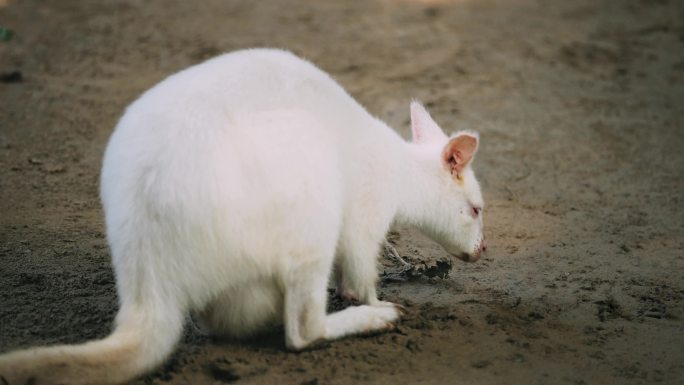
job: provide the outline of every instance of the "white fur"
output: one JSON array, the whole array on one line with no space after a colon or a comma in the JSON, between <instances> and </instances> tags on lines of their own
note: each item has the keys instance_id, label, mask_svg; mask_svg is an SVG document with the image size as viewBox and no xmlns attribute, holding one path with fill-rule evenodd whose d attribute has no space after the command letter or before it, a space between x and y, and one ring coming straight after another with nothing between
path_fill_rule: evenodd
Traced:
<instances>
[{"instance_id":1,"label":"white fur","mask_svg":"<svg viewBox=\"0 0 684 385\"><path fill-rule=\"evenodd\" d=\"M453 254L479 257L483 244L481 216L470 216L472 206L483 207L479 186L469 164L457 180L448 172L441 155L449 139L418 103L411 106L415 143L407 143L381 121L371 116L332 79L310 63L281 50L256 49L230 53L177 73L149 90L126 110L108 144L102 169L101 191L121 306L114 333L106 339L74 347L42 348L0 356L0 373L13 384L35 375L45 383L60 380L81 384L125 381L155 367L169 355L182 332L183 321L189 312L196 312L211 331L241 337L283 323L288 347L301 350L315 341L388 328L400 317L399 307L376 299L376 255L393 220L419 225ZM326 289L334 263L348 289L364 304L326 316Z\"/></svg>"}]
</instances>

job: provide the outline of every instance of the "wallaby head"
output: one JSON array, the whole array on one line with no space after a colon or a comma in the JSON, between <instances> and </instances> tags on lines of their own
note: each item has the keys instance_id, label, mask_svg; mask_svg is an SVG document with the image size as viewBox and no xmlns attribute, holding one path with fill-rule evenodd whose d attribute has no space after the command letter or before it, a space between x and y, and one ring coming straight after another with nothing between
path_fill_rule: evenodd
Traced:
<instances>
[{"instance_id":1,"label":"wallaby head","mask_svg":"<svg viewBox=\"0 0 684 385\"><path fill-rule=\"evenodd\" d=\"M463 130L448 137L431 117L421 104L414 101L411 105L411 123L414 145L416 145L423 161L435 195L423 202L427 214L418 221L419 226L434 240L444 247L451 255L468 262L476 262L486 250L483 228L483 213L484 203L479 184L472 169L471 164L478 148L479 134Z\"/></svg>"}]
</instances>

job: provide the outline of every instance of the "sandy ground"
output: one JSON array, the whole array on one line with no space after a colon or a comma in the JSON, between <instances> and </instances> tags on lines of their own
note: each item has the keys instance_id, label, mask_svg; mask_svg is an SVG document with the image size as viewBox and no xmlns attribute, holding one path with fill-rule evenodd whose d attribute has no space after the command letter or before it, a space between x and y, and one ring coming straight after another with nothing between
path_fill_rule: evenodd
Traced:
<instances>
[{"instance_id":1,"label":"sandy ground","mask_svg":"<svg viewBox=\"0 0 684 385\"><path fill-rule=\"evenodd\" d=\"M370 110L408 137L408 101L415 96L425 102L445 129L473 128L482 132L482 146L475 165L486 197L486 230L492 252L477 264L454 263L448 277L406 276L392 260L382 259L380 291L385 298L405 304L410 312L396 332L335 342L316 350L297 354L285 352L282 332L243 342L211 340L190 323L178 351L161 370L133 384L350 384L684 384L684 174L684 3L673 0L573 1L260 1L61 1L15 0L0 9L0 25L14 29L14 38L0 42L0 347L0 351L35 345L78 342L108 334L117 305L98 196L98 176L105 142L122 110L141 92L169 74L224 51L253 46L284 47L310 59L334 76ZM446 259L445 252L412 229L398 228L388 236L401 255L419 268ZM344 305L333 299L332 308Z\"/></svg>"}]
</instances>

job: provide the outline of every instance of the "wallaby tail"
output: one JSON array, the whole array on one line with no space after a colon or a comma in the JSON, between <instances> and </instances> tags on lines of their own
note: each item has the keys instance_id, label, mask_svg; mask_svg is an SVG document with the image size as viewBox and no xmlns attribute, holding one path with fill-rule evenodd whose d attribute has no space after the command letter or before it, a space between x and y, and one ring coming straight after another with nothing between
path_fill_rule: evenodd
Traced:
<instances>
[{"instance_id":1,"label":"wallaby tail","mask_svg":"<svg viewBox=\"0 0 684 385\"><path fill-rule=\"evenodd\" d=\"M28 349L0 355L0 384L5 385L55 385L59 384L80 385L92 385L119 384L130 380L152 369L163 362L172 351L182 332L184 314L178 309L162 308L162 314L154 314L153 310L130 306L122 308L117 317L117 326L113 333L106 338L77 345L67 345Z\"/></svg>"}]
</instances>

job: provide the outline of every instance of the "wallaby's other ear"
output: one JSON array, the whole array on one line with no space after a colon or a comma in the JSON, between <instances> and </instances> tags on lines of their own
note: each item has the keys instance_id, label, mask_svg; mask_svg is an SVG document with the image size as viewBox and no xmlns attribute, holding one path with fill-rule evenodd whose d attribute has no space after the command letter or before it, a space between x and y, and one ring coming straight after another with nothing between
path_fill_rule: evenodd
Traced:
<instances>
[{"instance_id":1,"label":"wallaby's other ear","mask_svg":"<svg viewBox=\"0 0 684 385\"><path fill-rule=\"evenodd\" d=\"M444 140L446 136L438 125L434 121L424 107L418 101L413 101L410 105L412 134L414 143L425 143L438 140Z\"/></svg>"},{"instance_id":2,"label":"wallaby's other ear","mask_svg":"<svg viewBox=\"0 0 684 385\"><path fill-rule=\"evenodd\" d=\"M459 133L455 136L451 138L445 147L442 153L442 159L446 168L450 171L452 175L459 176L472 160L478 148L479 134L467 132L469 133Z\"/></svg>"}]
</instances>

